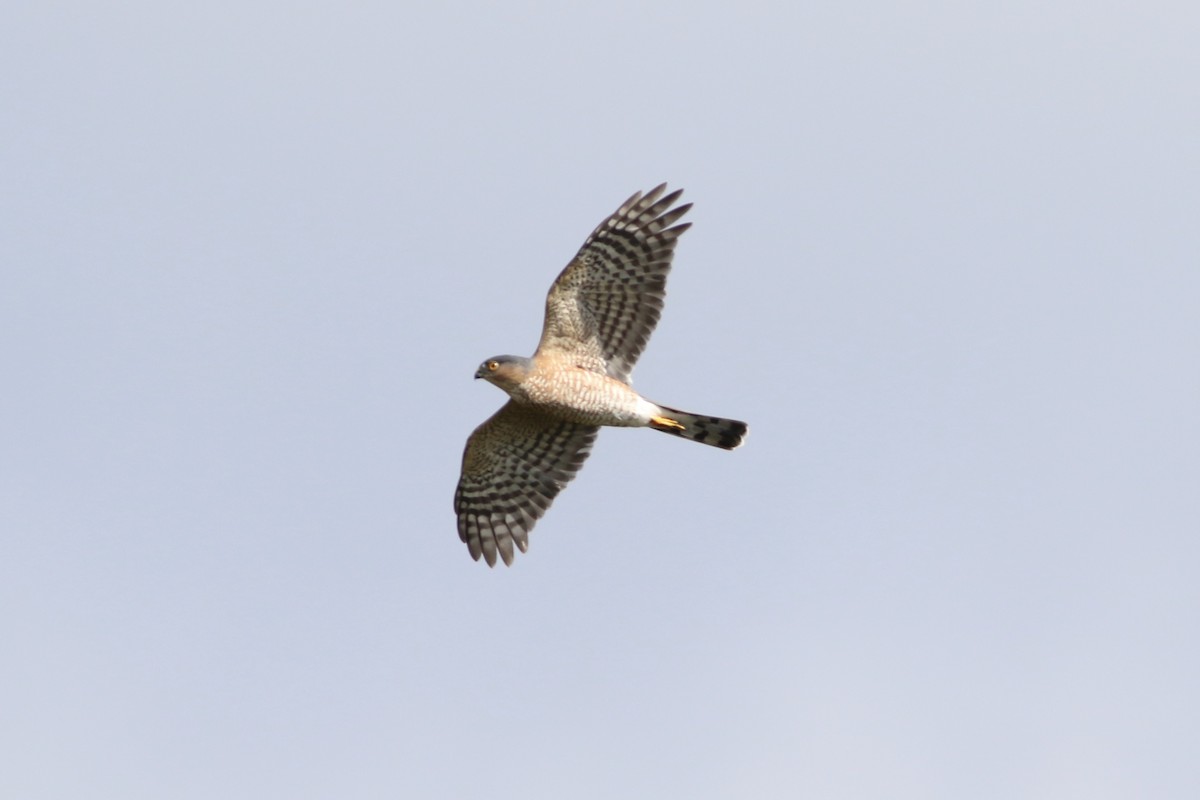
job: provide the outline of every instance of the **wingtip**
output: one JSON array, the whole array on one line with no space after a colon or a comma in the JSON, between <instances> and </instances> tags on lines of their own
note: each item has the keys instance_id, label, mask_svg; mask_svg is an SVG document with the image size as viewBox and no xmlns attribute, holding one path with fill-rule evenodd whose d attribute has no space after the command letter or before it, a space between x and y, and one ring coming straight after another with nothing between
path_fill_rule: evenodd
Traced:
<instances>
[{"instance_id":1,"label":"wingtip","mask_svg":"<svg viewBox=\"0 0 1200 800\"><path fill-rule=\"evenodd\" d=\"M660 196L667 189L668 183L666 182L662 182L644 194L644 199L647 203L652 202Z\"/></svg>"}]
</instances>

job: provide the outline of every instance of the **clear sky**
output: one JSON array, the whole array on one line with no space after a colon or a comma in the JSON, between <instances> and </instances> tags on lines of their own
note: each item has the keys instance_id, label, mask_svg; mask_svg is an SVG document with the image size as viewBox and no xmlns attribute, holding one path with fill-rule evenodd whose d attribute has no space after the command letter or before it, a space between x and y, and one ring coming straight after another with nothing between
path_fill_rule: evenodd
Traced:
<instances>
[{"instance_id":1,"label":"clear sky","mask_svg":"<svg viewBox=\"0 0 1200 800\"><path fill-rule=\"evenodd\" d=\"M14 3L0 33L0 797L17 799L508 798L1192 798L1200 796L1200 255L1200 14L1193 3L742 3L609 3ZM633 377L640 391L662 404L749 421L747 446L730 454L645 430L603 431L591 460L532 534L530 551L508 570L473 563L456 535L451 502L465 436L505 399L472 374L487 355L533 352L546 288L595 224L631 193L667 180L695 204L675 261L664 317Z\"/></svg>"}]
</instances>

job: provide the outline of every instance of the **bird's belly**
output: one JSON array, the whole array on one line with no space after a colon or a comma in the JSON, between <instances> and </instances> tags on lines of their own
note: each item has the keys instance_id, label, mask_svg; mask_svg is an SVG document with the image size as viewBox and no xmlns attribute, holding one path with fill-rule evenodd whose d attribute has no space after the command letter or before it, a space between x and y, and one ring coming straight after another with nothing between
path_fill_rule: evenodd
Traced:
<instances>
[{"instance_id":1,"label":"bird's belly","mask_svg":"<svg viewBox=\"0 0 1200 800\"><path fill-rule=\"evenodd\" d=\"M598 373L577 369L559 371L551 376L541 377L535 376L525 382L524 386L527 402L548 414L580 424L629 427L646 426L652 413L651 404L644 400L628 385Z\"/></svg>"}]
</instances>

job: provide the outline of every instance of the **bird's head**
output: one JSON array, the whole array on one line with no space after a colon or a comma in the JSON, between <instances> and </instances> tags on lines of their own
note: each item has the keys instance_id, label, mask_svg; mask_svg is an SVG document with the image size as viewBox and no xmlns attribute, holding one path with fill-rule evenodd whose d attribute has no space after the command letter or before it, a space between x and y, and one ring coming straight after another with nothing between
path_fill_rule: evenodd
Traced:
<instances>
[{"instance_id":1,"label":"bird's head","mask_svg":"<svg viewBox=\"0 0 1200 800\"><path fill-rule=\"evenodd\" d=\"M475 374L476 379L482 378L507 391L519 385L532 367L531 359L523 357L509 355L493 356L481 364Z\"/></svg>"}]
</instances>

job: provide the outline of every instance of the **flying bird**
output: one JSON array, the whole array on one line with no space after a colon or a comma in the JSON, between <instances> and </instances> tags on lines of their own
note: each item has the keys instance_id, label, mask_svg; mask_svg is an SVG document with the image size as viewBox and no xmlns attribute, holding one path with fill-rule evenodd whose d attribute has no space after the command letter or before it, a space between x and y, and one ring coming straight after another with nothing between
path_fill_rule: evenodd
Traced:
<instances>
[{"instance_id":1,"label":"flying bird","mask_svg":"<svg viewBox=\"0 0 1200 800\"><path fill-rule=\"evenodd\" d=\"M498 557L510 566L515 548L527 551L529 531L583 464L601 426L645 427L728 450L741 445L749 427L744 422L682 411L644 399L630 385L631 372L660 317L667 278L677 241L691 223L676 224L692 204L675 205L683 190L664 195L666 183L645 194L635 193L593 231L571 262L563 270L548 291L542 336L533 357L502 355L486 359L474 374L503 389L511 399L468 437L454 502L459 534L473 558L494 566Z\"/></svg>"}]
</instances>

